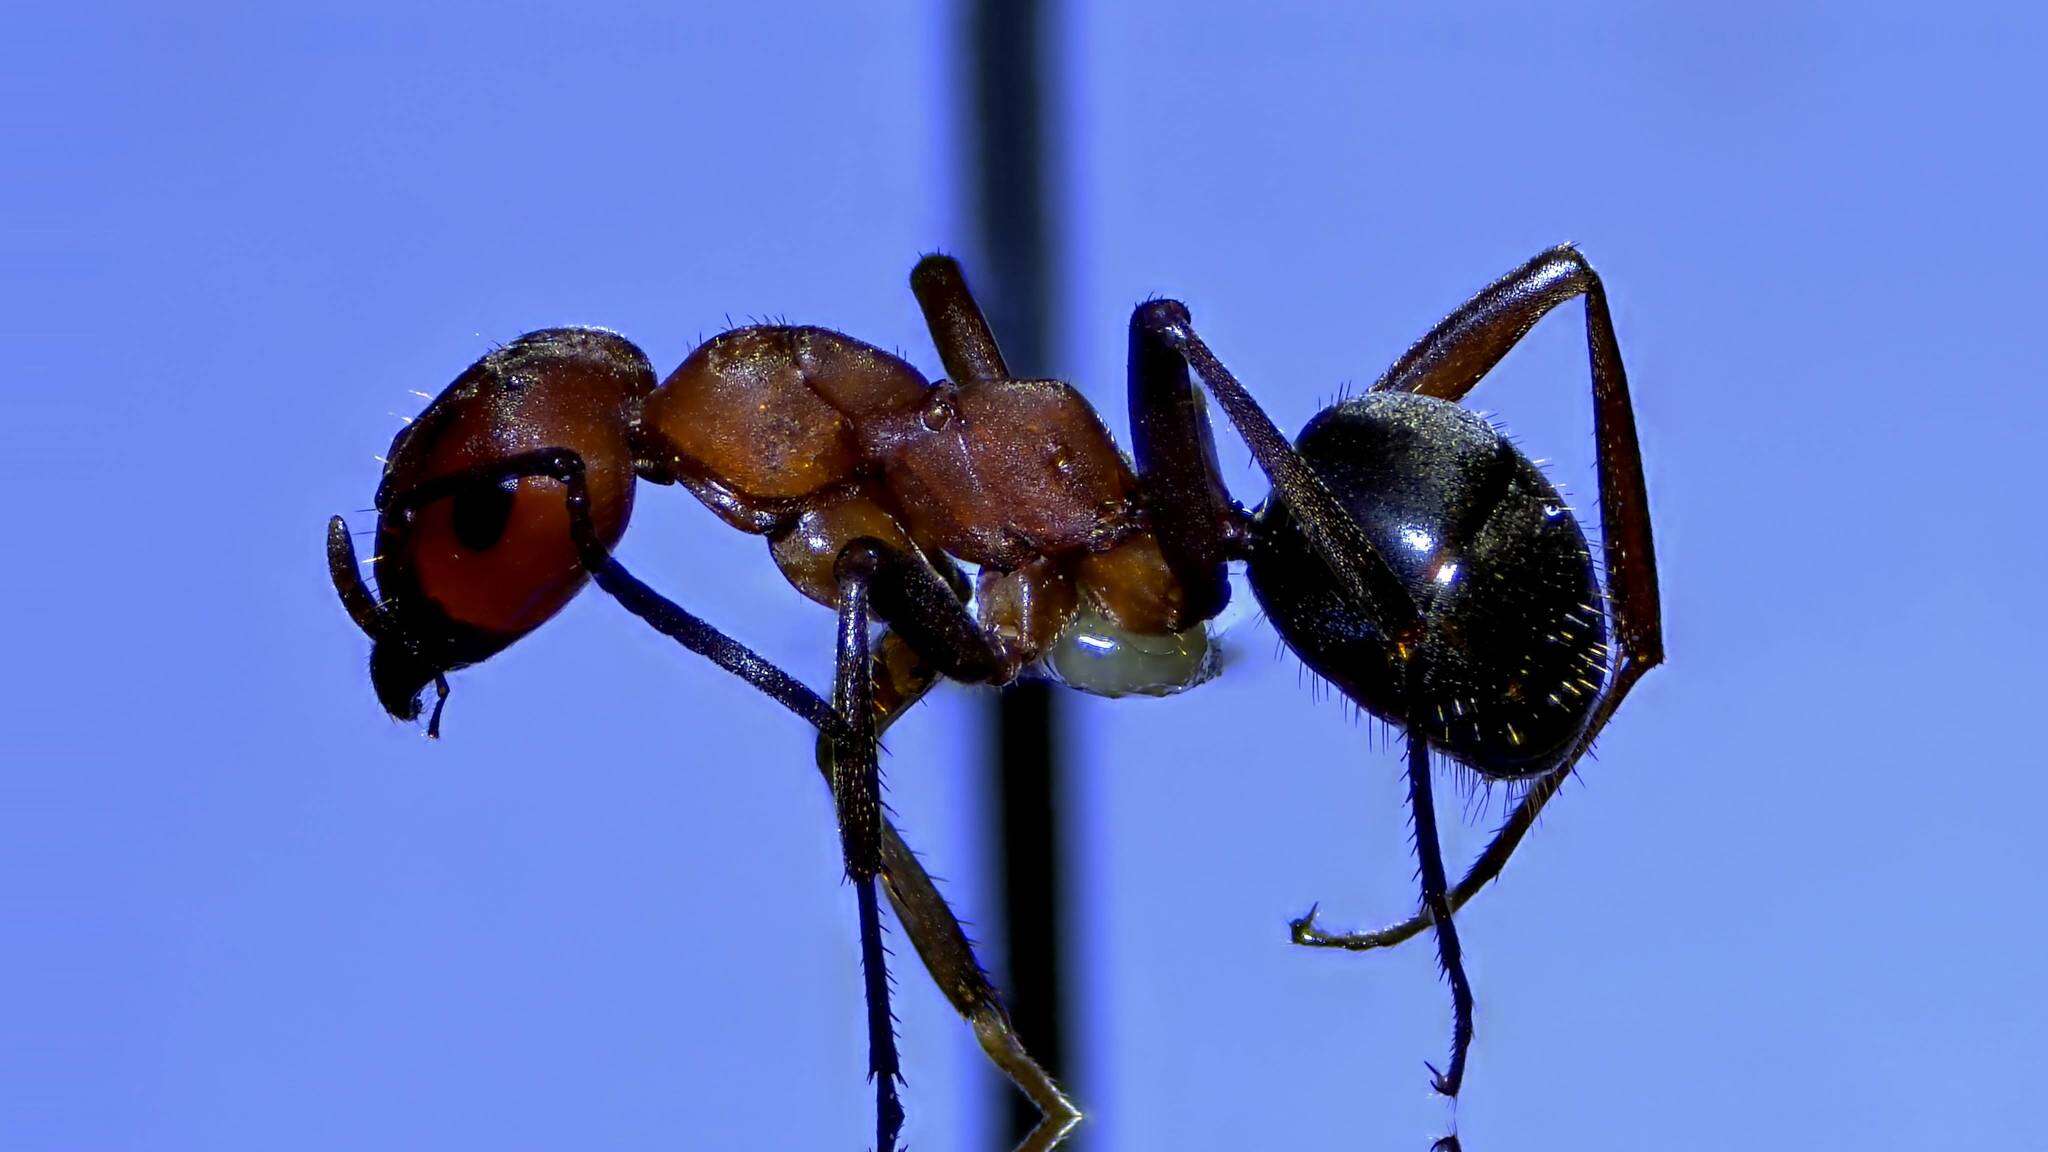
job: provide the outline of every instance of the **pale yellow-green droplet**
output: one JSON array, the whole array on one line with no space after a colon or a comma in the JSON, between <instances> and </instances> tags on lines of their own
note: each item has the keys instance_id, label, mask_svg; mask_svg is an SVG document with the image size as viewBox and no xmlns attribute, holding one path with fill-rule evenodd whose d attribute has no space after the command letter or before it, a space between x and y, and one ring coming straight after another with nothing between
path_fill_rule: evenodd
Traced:
<instances>
[{"instance_id":1,"label":"pale yellow-green droplet","mask_svg":"<svg viewBox=\"0 0 2048 1152\"><path fill-rule=\"evenodd\" d=\"M1094 604L1084 604L1056 639L1044 657L1044 668L1055 680L1084 692L1112 698L1135 695L1164 696L1178 693L1212 678L1218 670L1217 652L1203 623L1178 633L1155 635L1135 633L1120 627Z\"/></svg>"}]
</instances>

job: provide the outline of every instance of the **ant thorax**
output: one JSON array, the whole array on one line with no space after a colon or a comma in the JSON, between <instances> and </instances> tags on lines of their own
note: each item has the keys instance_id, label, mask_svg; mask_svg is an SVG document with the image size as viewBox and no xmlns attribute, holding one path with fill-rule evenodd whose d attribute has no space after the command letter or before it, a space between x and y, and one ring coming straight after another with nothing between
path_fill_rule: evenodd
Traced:
<instances>
[{"instance_id":1,"label":"ant thorax","mask_svg":"<svg viewBox=\"0 0 2048 1152\"><path fill-rule=\"evenodd\" d=\"M1170 695L1214 673L1207 633L1187 610L1181 587L1140 511L1139 483L1095 411L1077 391L1062 381L1002 378L929 383L902 359L840 333L821 328L755 327L728 332L700 347L646 400L637 431L647 476L683 483L734 526L766 536L774 559L793 585L820 605L832 606L838 594L835 565L848 544L866 538L939 569L958 564L973 569L971 611L1002 651L996 684L1031 671L1104 696Z\"/></svg>"}]
</instances>

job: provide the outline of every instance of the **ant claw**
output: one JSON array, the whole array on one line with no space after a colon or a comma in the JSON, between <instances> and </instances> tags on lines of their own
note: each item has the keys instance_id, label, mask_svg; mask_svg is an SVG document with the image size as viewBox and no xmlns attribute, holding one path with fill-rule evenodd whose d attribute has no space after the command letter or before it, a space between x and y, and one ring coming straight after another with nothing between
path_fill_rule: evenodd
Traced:
<instances>
[{"instance_id":1,"label":"ant claw","mask_svg":"<svg viewBox=\"0 0 2048 1152\"><path fill-rule=\"evenodd\" d=\"M1457 1097L1460 1085L1455 1081L1448 1079L1432 1064L1425 1062L1425 1066L1431 1072L1433 1089L1440 1094L1453 1099Z\"/></svg>"},{"instance_id":2,"label":"ant claw","mask_svg":"<svg viewBox=\"0 0 2048 1152\"><path fill-rule=\"evenodd\" d=\"M1458 1138L1455 1134L1448 1134L1433 1142L1430 1148L1430 1152L1462 1152L1462 1147Z\"/></svg>"},{"instance_id":3,"label":"ant claw","mask_svg":"<svg viewBox=\"0 0 2048 1152\"><path fill-rule=\"evenodd\" d=\"M1311 943L1317 934L1315 921L1320 905L1319 900L1302 916L1291 921L1289 925L1292 942L1298 945Z\"/></svg>"}]
</instances>

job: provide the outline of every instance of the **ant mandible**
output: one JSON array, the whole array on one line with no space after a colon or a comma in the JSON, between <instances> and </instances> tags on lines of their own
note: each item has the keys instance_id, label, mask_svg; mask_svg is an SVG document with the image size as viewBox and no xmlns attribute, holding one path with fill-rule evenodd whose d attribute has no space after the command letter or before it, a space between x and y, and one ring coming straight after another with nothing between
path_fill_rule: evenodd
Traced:
<instances>
[{"instance_id":1,"label":"ant mandible","mask_svg":"<svg viewBox=\"0 0 2048 1152\"><path fill-rule=\"evenodd\" d=\"M933 385L902 359L832 330L751 325L712 337L658 386L646 355L618 334L590 328L543 329L490 352L458 377L393 443L377 495L376 596L364 587L346 524L329 522L329 566L344 606L373 642L369 671L380 702L395 718L417 719L426 686L438 690L428 732L437 736L450 671L487 659L549 619L590 579L647 623L743 679L815 727L857 901L880 1150L892 1149L903 1118L876 894L879 880L925 965L994 1061L1044 1112L1033 1145L1054 1145L1080 1114L1021 1045L955 917L880 809L878 733L941 678L1000 686L1033 671L1104 696L1179 692L1214 673L1206 626L1229 600L1228 563L1244 561L1253 593L1289 648L1369 713L1401 726L1422 900L1413 918L1375 933L1328 933L1307 914L1290 926L1296 944L1359 950L1388 946L1432 927L1455 1005L1451 1055L1434 1088L1457 1095L1472 1034L1472 1002L1452 913L1495 876L1640 676L1663 658L1657 580L1643 470L1623 366L1600 279L1573 247L1545 251L1471 298L1399 358L1368 392L1323 410L1291 444L1198 336L1181 302L1148 300L1131 317L1128 386L1134 457L1122 457L1094 409L1065 382L1013 378L955 260L928 256L910 279L949 379ZM610 553L627 525L637 478L685 487L734 528L767 537L772 557L796 589L839 613L832 702L630 575ZM1592 376L1606 588L1576 518L1535 464L1460 400L1553 306L1583 297ZM1456 888L1448 886L1432 809L1430 750L1483 776L1527 785L1509 817ZM1249 512L1225 491L1193 368L1274 485L1271 497Z\"/></svg>"}]
</instances>

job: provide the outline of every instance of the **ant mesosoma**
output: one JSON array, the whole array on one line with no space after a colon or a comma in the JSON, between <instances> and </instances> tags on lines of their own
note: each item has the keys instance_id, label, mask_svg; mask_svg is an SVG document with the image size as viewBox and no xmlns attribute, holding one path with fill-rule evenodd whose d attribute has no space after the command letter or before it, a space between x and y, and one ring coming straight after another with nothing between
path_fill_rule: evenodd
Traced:
<instances>
[{"instance_id":1,"label":"ant mesosoma","mask_svg":"<svg viewBox=\"0 0 2048 1152\"><path fill-rule=\"evenodd\" d=\"M1455 1005L1451 1056L1433 1086L1455 1097L1472 1033L1472 1002L1452 913L1496 874L1639 677L1662 659L1657 581L1642 464L1627 386L1600 278L1571 246L1544 252L1474 296L1398 359L1368 392L1321 411L1291 444L1198 336L1182 303L1151 299L1131 317L1128 388L1134 455L1125 459L1091 406L1065 382L1013 378L955 260L927 256L910 278L949 379L933 385L900 358L827 328L752 325L712 337L659 384L641 350L610 331L566 327L530 333L476 361L394 440L376 498L376 597L364 587L346 525L330 522L329 565L343 604L373 642L369 671L380 702L395 718L416 719L428 684L438 690L428 734L437 735L449 672L490 657L549 619L590 579L647 623L751 684L818 729L818 762L835 795L846 871L857 893L879 1149L892 1149L903 1117L875 888L878 878L922 960L992 1059L1045 1113L1034 1145L1055 1144L1079 1114L1018 1041L957 920L880 810L877 735L941 677L999 686L1033 670L1099 695L1172 693L1205 680L1215 668L1205 628L1228 600L1227 564L1243 560L1256 598L1290 649L1366 711L1401 726L1422 901L1412 919L1375 933L1331 934L1307 915L1291 924L1296 944L1361 950L1395 944L1432 927ZM631 576L611 555L631 512L636 478L686 487L732 527L767 537L772 557L796 589L839 613L832 702ZM1576 518L1537 467L1486 421L1457 404L1545 313L1583 296L1593 386L1606 589ZM1507 820L1456 888L1446 885L1431 795L1430 749L1486 777L1528 785ZM1249 513L1225 492L1193 368L1273 483L1273 496Z\"/></svg>"}]
</instances>

